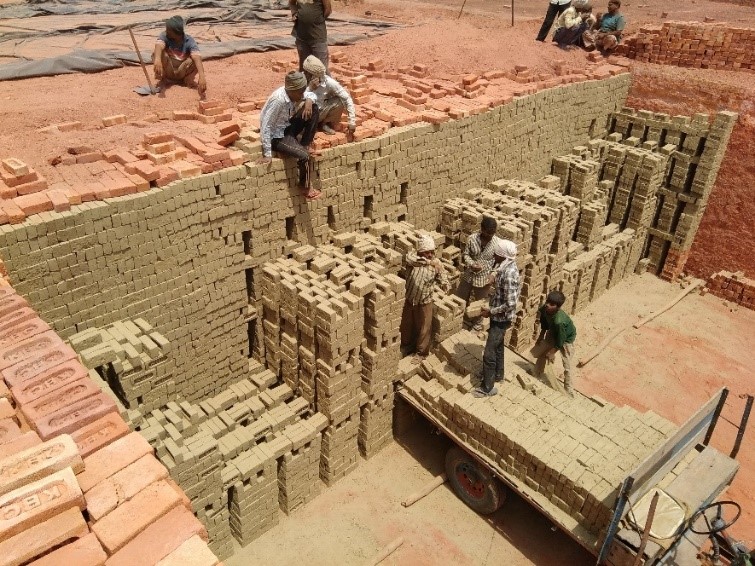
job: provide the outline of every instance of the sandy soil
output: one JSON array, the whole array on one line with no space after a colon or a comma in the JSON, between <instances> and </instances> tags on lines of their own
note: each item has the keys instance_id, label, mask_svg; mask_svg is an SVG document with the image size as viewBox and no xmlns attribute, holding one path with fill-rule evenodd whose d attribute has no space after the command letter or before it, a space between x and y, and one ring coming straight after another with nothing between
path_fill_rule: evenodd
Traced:
<instances>
[{"instance_id":1,"label":"sandy soil","mask_svg":"<svg viewBox=\"0 0 755 566\"><path fill-rule=\"evenodd\" d=\"M399 503L442 471L448 441L434 434L420 417L412 428L371 460L361 462L358 469L250 545L225 562L229 566L263 563L273 566L295 563L305 555L308 564L362 564L398 536L404 537L406 543L384 563L394 565L424 565L447 564L470 565L496 564L518 565L593 564L595 559L564 534L551 529L550 523L519 497L511 496L499 511L487 519L469 510L446 484L409 509ZM750 352L755 345L755 312L730 307L715 297L691 294L673 308L640 329L626 331L579 373L575 385L584 394L597 395L619 405L628 404L642 411L652 410L680 424L723 385L732 389L724 416L738 423L745 392L752 393ZM634 277L609 291L574 319L578 329L578 357L591 351L615 328L628 326L667 303L681 288L648 275ZM742 466L728 495L746 509L732 533L755 547L755 501L750 487L755 483L755 443L750 429L738 458ZM733 445L733 427L722 420L712 443L727 454ZM726 336L716 332L720 328L732 329ZM295 539L298 545L280 544Z\"/></svg>"}]
</instances>

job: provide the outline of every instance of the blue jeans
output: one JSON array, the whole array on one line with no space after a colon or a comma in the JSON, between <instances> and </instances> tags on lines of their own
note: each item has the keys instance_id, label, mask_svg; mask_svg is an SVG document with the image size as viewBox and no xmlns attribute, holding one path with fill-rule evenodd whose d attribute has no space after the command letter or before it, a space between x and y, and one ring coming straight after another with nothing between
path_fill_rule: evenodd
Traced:
<instances>
[{"instance_id":1,"label":"blue jeans","mask_svg":"<svg viewBox=\"0 0 755 566\"><path fill-rule=\"evenodd\" d=\"M483 357L483 378L481 386L485 392L490 392L494 386L497 376L503 380L504 362L504 351L505 349L503 341L506 330L511 326L511 321L499 321L491 320Z\"/></svg>"}]
</instances>

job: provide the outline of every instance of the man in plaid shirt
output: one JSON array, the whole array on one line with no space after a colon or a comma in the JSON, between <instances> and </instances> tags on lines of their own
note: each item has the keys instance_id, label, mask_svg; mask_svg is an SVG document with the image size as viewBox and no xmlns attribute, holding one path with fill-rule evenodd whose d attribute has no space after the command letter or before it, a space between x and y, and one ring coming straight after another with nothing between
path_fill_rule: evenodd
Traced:
<instances>
[{"instance_id":1,"label":"man in plaid shirt","mask_svg":"<svg viewBox=\"0 0 755 566\"><path fill-rule=\"evenodd\" d=\"M433 307L432 296L437 284L444 289L449 285L442 266L438 259L434 257L435 249L434 240L428 235L424 235L419 240L417 247L417 255L411 252L407 254L406 261L411 270L406 279L406 293L400 329L402 349L410 350L416 346L413 362L418 363L429 354L433 315Z\"/></svg>"},{"instance_id":2,"label":"man in plaid shirt","mask_svg":"<svg viewBox=\"0 0 755 566\"><path fill-rule=\"evenodd\" d=\"M489 296L491 287L490 276L493 266L493 250L496 238L497 223L495 219L488 216L484 216L481 223L481 228L479 232L471 235L467 240L465 250L462 257L462 262L464 270L461 275L460 283L456 294L465 301L467 305L472 301L484 299ZM481 317L467 318L465 313L465 326L470 327L479 332L483 330Z\"/></svg>"},{"instance_id":3,"label":"man in plaid shirt","mask_svg":"<svg viewBox=\"0 0 755 566\"><path fill-rule=\"evenodd\" d=\"M495 279L495 291L490 299L488 309L483 309L482 316L491 318L487 340L483 356L483 373L481 385L472 392L474 396L479 398L496 395L498 391L494 384L497 380L503 382L504 358L504 336L506 331L512 324L516 314L520 288L519 272L516 264L517 246L509 240L497 239L494 250L495 261L494 266L494 272L490 279Z\"/></svg>"}]
</instances>

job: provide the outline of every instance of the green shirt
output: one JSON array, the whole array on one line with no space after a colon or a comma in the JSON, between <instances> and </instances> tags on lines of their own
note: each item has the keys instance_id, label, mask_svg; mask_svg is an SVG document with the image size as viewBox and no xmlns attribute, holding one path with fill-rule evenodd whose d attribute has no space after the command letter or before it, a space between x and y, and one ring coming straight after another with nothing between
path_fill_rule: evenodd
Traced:
<instances>
[{"instance_id":1,"label":"green shirt","mask_svg":"<svg viewBox=\"0 0 755 566\"><path fill-rule=\"evenodd\" d=\"M574 324L569 315L560 309L552 315L548 315L545 309L545 304L539 308L540 325L543 330L549 330L553 338L555 347L558 349L562 348L565 343L571 344L575 341L577 333Z\"/></svg>"}]
</instances>

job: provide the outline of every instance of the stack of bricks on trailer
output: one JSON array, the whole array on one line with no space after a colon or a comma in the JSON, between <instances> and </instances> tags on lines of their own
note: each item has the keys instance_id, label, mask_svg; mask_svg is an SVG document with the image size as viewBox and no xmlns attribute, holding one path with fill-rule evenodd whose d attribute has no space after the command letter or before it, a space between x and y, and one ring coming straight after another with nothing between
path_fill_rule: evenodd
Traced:
<instances>
[{"instance_id":1,"label":"stack of bricks on trailer","mask_svg":"<svg viewBox=\"0 0 755 566\"><path fill-rule=\"evenodd\" d=\"M755 70L755 62L752 58L752 53L755 48L755 29L749 28L735 27L725 23L665 22L660 26L643 25L639 32L620 45L616 53L644 62L685 67L734 70Z\"/></svg>"},{"instance_id":2,"label":"stack of bricks on trailer","mask_svg":"<svg viewBox=\"0 0 755 566\"><path fill-rule=\"evenodd\" d=\"M194 515L182 490L168 477L168 470L154 456L152 446L137 432L132 432L119 414L111 392L96 373L87 370L78 360L76 354L34 311L25 300L4 283L0 288L0 478L0 565L9 566L32 564L36 566L160 564L164 566L184 564L185 556L192 556L195 564L213 566L219 561L207 546L207 531Z\"/></svg>"},{"instance_id":3,"label":"stack of bricks on trailer","mask_svg":"<svg viewBox=\"0 0 755 566\"><path fill-rule=\"evenodd\" d=\"M568 397L511 368L507 368L507 379L512 381L499 394L483 404L466 393L472 389L473 377L481 372L480 353L485 344L473 332L463 331L442 343L439 349L421 364L419 371L404 383L405 393L455 435L468 444L506 477L510 478L535 501L561 513L560 522L581 540L595 542L608 526L619 486L627 475L677 430L674 425L651 411L642 414L629 407L619 407L584 396Z\"/></svg>"}]
</instances>

